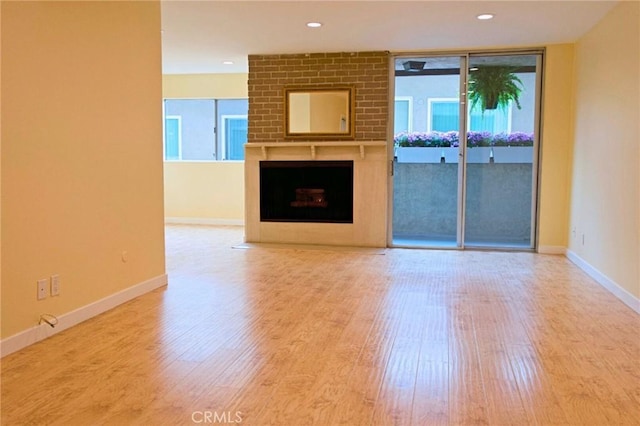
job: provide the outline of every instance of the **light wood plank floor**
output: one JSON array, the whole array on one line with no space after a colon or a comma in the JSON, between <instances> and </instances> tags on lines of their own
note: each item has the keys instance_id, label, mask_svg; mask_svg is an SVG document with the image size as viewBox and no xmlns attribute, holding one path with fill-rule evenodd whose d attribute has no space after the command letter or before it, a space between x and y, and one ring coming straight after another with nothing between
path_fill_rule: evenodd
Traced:
<instances>
[{"instance_id":1,"label":"light wood plank floor","mask_svg":"<svg viewBox=\"0 0 640 426\"><path fill-rule=\"evenodd\" d=\"M232 249L242 241L243 228L227 227L168 226L167 231L169 286L148 294L2 360L2 425L50 424L55 425L181 425L232 422L250 425L425 425L438 424L543 425L640 425L640 318L563 257L522 253L437 251L390 249L383 254L368 251L265 248Z\"/></svg>"}]
</instances>

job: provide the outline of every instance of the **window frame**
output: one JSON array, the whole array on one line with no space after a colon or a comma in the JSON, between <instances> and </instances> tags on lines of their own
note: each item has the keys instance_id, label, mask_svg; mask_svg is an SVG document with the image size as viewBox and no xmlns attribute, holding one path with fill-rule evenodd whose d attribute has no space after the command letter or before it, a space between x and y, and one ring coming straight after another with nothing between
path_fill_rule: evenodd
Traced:
<instances>
[{"instance_id":1,"label":"window frame","mask_svg":"<svg viewBox=\"0 0 640 426\"><path fill-rule=\"evenodd\" d=\"M413 103L414 99L413 96L394 96L394 111L395 109L395 102L400 101L407 101L408 103L407 122L408 120L407 127L407 132L413 132ZM397 119L394 115L394 126ZM394 131L395 134L395 128Z\"/></svg>"}]
</instances>

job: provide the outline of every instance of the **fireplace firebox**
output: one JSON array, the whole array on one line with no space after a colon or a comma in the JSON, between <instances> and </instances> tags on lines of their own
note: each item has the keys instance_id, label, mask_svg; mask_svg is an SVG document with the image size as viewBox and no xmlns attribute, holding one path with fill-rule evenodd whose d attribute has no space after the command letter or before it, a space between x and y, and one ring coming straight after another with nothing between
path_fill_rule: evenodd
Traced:
<instances>
[{"instance_id":1,"label":"fireplace firebox","mask_svg":"<svg viewBox=\"0 0 640 426\"><path fill-rule=\"evenodd\" d=\"M353 161L260 161L260 221L265 222L312 222L353 223Z\"/></svg>"}]
</instances>

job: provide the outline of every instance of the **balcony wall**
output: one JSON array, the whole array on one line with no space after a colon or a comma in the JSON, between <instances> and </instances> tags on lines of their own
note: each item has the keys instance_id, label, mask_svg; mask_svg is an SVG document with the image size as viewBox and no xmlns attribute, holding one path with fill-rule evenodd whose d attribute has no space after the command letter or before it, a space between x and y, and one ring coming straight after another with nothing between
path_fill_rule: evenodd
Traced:
<instances>
[{"instance_id":1,"label":"balcony wall","mask_svg":"<svg viewBox=\"0 0 640 426\"><path fill-rule=\"evenodd\" d=\"M467 206L465 239L473 241L489 241L522 244L528 242L531 233L532 165L524 163L518 164L506 163L478 164L467 164L467 173L466 202ZM395 236L408 236L437 238L456 234L457 214L457 164L421 163L396 163L394 170L394 199L393 228Z\"/></svg>"}]
</instances>

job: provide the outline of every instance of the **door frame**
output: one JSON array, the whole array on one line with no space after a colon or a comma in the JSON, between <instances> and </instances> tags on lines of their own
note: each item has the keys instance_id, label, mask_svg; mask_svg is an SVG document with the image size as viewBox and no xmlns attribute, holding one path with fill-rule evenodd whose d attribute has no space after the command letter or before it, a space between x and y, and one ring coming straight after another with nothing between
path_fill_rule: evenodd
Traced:
<instances>
[{"instance_id":1,"label":"door frame","mask_svg":"<svg viewBox=\"0 0 640 426\"><path fill-rule=\"evenodd\" d=\"M388 197L387 246L402 248L442 249L464 250L466 199L466 190L467 119L466 85L469 77L469 60L470 56L536 55L535 98L533 110L534 114L533 123L534 142L532 164L532 174L531 225L530 238L531 244L529 248L509 247L490 247L474 246L468 247L477 250L491 250L537 252L538 246L539 212L540 190L540 166L541 146L544 72L545 48L524 48L522 49L510 49L447 51L392 52L389 56L389 93L388 100L387 153L389 168L387 189ZM458 206L456 247L446 247L430 246L418 247L397 245L393 244L394 188L394 178L395 154L393 126L394 120L395 94L395 63L397 59L416 57L457 57L461 58L460 83L460 101L458 189Z\"/></svg>"}]
</instances>

